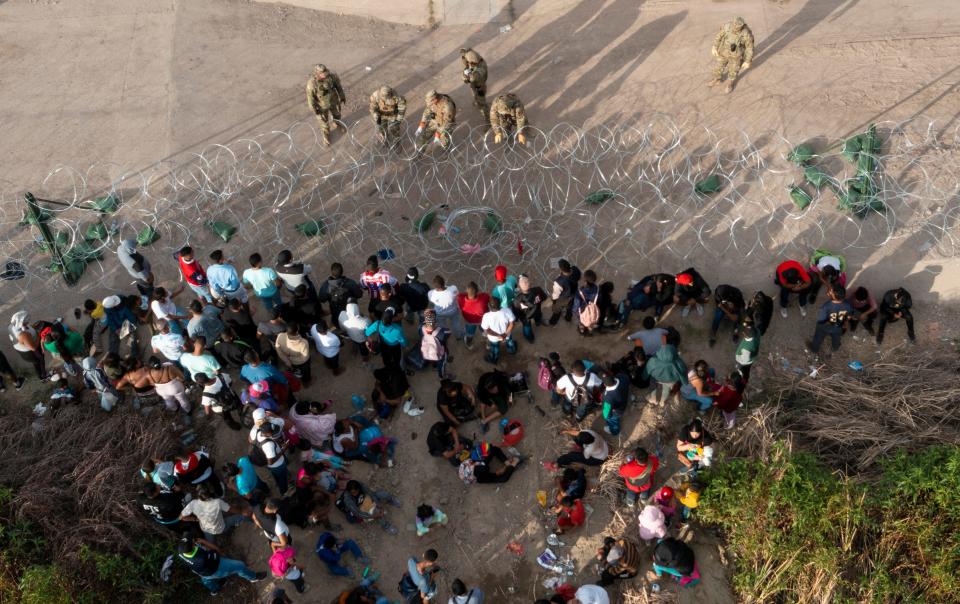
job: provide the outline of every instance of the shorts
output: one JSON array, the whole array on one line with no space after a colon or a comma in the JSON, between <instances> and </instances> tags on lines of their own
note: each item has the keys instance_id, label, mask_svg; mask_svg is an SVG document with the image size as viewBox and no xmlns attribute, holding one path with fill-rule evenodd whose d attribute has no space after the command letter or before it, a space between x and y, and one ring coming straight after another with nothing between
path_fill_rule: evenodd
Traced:
<instances>
[{"instance_id":1,"label":"shorts","mask_svg":"<svg viewBox=\"0 0 960 604\"><path fill-rule=\"evenodd\" d=\"M227 300L231 300L236 299L244 304L248 303L249 299L247 291L244 287L239 287L238 289L232 292L223 291L223 298Z\"/></svg>"}]
</instances>

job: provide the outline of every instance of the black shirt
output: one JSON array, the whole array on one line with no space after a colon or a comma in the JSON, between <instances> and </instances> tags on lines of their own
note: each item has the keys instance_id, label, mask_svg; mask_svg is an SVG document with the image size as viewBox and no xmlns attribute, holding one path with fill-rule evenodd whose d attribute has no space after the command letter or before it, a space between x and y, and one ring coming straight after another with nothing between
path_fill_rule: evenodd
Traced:
<instances>
[{"instance_id":1,"label":"black shirt","mask_svg":"<svg viewBox=\"0 0 960 604\"><path fill-rule=\"evenodd\" d=\"M902 302L897 302L895 295L899 290L889 290L884 295L880 305L880 311L885 314L893 314L899 312L909 311L912 306L912 296L905 290L903 290Z\"/></svg>"},{"instance_id":2,"label":"black shirt","mask_svg":"<svg viewBox=\"0 0 960 604\"><path fill-rule=\"evenodd\" d=\"M702 447L712 444L714 440L712 436L706 430L701 428L700 436L695 439L691 436L690 431L691 425L687 424L681 428L678 434L678 440L682 442L693 444Z\"/></svg>"},{"instance_id":3,"label":"black shirt","mask_svg":"<svg viewBox=\"0 0 960 604\"><path fill-rule=\"evenodd\" d=\"M228 308L222 314L222 319L225 325L231 327L237 335L238 339L242 340L248 344L253 345L256 341L257 326L250 314L242 310L235 312Z\"/></svg>"},{"instance_id":4,"label":"black shirt","mask_svg":"<svg viewBox=\"0 0 960 604\"><path fill-rule=\"evenodd\" d=\"M739 314L744 310L745 304L742 292L738 288L724 284L720 284L715 291L715 299L718 306L725 306L728 310L732 309L734 313Z\"/></svg>"},{"instance_id":5,"label":"black shirt","mask_svg":"<svg viewBox=\"0 0 960 604\"><path fill-rule=\"evenodd\" d=\"M561 286L562 291L559 297L561 299L565 299L572 298L578 290L578 286L581 276L581 272L579 268L575 266L572 266L570 275L565 275L561 273L555 280L556 283Z\"/></svg>"},{"instance_id":6,"label":"black shirt","mask_svg":"<svg viewBox=\"0 0 960 604\"><path fill-rule=\"evenodd\" d=\"M183 499L183 495L177 492L166 492L152 498L141 495L138 499L138 502L147 515L148 515L155 521L162 524L172 524L179 520L182 511L184 506Z\"/></svg>"},{"instance_id":7,"label":"black shirt","mask_svg":"<svg viewBox=\"0 0 960 604\"><path fill-rule=\"evenodd\" d=\"M205 548L198 545L196 550L192 557L188 557L184 554L178 554L178 558L183 562L196 574L200 576L208 576L213 574L218 570L220 561L219 553Z\"/></svg>"},{"instance_id":8,"label":"black shirt","mask_svg":"<svg viewBox=\"0 0 960 604\"><path fill-rule=\"evenodd\" d=\"M428 285L419 281L406 282L399 286L399 295L413 312L419 312L424 310L428 307L429 303L427 295L430 290Z\"/></svg>"},{"instance_id":9,"label":"black shirt","mask_svg":"<svg viewBox=\"0 0 960 604\"><path fill-rule=\"evenodd\" d=\"M441 421L434 424L429 431L427 438L427 442L429 453L433 456L439 456L453 448L454 444L454 440L450 430L451 426L445 422Z\"/></svg>"},{"instance_id":10,"label":"black shirt","mask_svg":"<svg viewBox=\"0 0 960 604\"><path fill-rule=\"evenodd\" d=\"M501 415L508 410L510 392L509 381L506 375L499 371L493 371L484 374L479 378L477 389L477 397L483 404L496 406ZM494 393L489 392L487 388L492 386L496 386L498 392Z\"/></svg>"},{"instance_id":11,"label":"black shirt","mask_svg":"<svg viewBox=\"0 0 960 604\"><path fill-rule=\"evenodd\" d=\"M438 390L437 397L437 405L439 410L441 406L446 406L451 414L459 421L465 421L470 418L476 413L473 405L463 392L462 388L462 384L459 384L460 388L457 395L450 397L442 387Z\"/></svg>"},{"instance_id":12,"label":"black shirt","mask_svg":"<svg viewBox=\"0 0 960 604\"><path fill-rule=\"evenodd\" d=\"M698 298L702 298L710 294L711 290L708 284L698 272L691 267L681 272L681 274L688 274L693 277L693 282L691 286L686 286L675 284L675 293L683 299Z\"/></svg>"},{"instance_id":13,"label":"black shirt","mask_svg":"<svg viewBox=\"0 0 960 604\"><path fill-rule=\"evenodd\" d=\"M747 315L753 319L754 324L758 329L762 335L766 330L770 323L773 312L773 299L762 292L758 292L759 296L755 296L750 302L747 308Z\"/></svg>"},{"instance_id":14,"label":"black shirt","mask_svg":"<svg viewBox=\"0 0 960 604\"><path fill-rule=\"evenodd\" d=\"M672 302L676 287L675 282L675 277L668 274L657 274L652 276L654 280L651 293L657 304L661 306ZM662 281L663 285L661 290L657 291L657 283Z\"/></svg>"},{"instance_id":15,"label":"black shirt","mask_svg":"<svg viewBox=\"0 0 960 604\"><path fill-rule=\"evenodd\" d=\"M385 367L374 370L374 376L379 384L380 390L388 400L394 400L404 395L409 390L409 383L403 370L396 367Z\"/></svg>"},{"instance_id":16,"label":"black shirt","mask_svg":"<svg viewBox=\"0 0 960 604\"><path fill-rule=\"evenodd\" d=\"M242 367L246 362L243 357L248 351L252 350L251 346L238 340L230 341L218 340L214 345L213 350L214 354L227 366Z\"/></svg>"},{"instance_id":17,"label":"black shirt","mask_svg":"<svg viewBox=\"0 0 960 604\"><path fill-rule=\"evenodd\" d=\"M532 287L526 292L517 292L514 302L515 308L515 314L520 318L532 319L541 306L542 302L547 299L547 294L541 287Z\"/></svg>"}]
</instances>

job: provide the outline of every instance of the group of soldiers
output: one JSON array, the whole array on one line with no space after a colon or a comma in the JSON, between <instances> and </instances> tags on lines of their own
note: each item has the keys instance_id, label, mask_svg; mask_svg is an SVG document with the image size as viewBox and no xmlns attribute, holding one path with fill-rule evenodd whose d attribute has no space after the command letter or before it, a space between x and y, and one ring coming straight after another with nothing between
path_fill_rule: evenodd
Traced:
<instances>
[{"instance_id":1,"label":"group of soldiers","mask_svg":"<svg viewBox=\"0 0 960 604\"><path fill-rule=\"evenodd\" d=\"M486 61L473 49L460 49L460 55L463 66L462 79L471 89L475 106L492 129L495 143L499 144L513 133L519 143L526 144L525 129L527 125L525 109L518 96L510 92L499 95L488 109L486 98L486 88L488 73ZM341 108L346 99L339 77L324 65L318 63L306 86L308 105L317 117L323 142L330 145L330 132L341 117ZM431 141L446 149L450 144L450 135L456 124L457 106L449 95L432 90L425 97L425 107L416 131L416 144L419 152ZM406 113L407 103L405 98L388 85L383 85L370 96L369 113L376 125L379 139L385 146L392 147L399 145L402 131L401 125Z\"/></svg>"},{"instance_id":2,"label":"group of soldiers","mask_svg":"<svg viewBox=\"0 0 960 604\"><path fill-rule=\"evenodd\" d=\"M524 105L515 93L500 94L488 108L486 98L488 71L486 61L474 49L464 48L459 50L463 67L462 81L471 88L474 104L493 131L495 144L499 144L513 133L520 144L526 144L525 130L527 123ZM754 36L742 17L738 17L723 26L715 38L712 53L716 60L710 87L720 84L726 74L726 93L731 93L738 75L751 66L754 50ZM341 107L347 101L339 77L324 65L318 63L306 86L308 106L317 116L323 141L326 145L330 145L330 132L341 118ZM445 149L450 146L450 135L456 124L457 106L449 95L432 90L425 97L425 107L416 131L416 145L419 152L431 141ZM392 148L400 144L402 130L401 125L406 112L406 98L387 85L383 85L370 96L369 112L376 125L380 142Z\"/></svg>"}]
</instances>

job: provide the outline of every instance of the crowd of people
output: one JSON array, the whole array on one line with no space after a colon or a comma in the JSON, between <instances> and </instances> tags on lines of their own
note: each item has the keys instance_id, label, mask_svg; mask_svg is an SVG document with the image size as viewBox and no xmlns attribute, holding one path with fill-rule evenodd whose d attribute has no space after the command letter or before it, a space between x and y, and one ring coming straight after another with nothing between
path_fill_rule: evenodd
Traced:
<instances>
[{"instance_id":1,"label":"crowd of people","mask_svg":"<svg viewBox=\"0 0 960 604\"><path fill-rule=\"evenodd\" d=\"M688 523L701 493L696 474L714 462L716 442L701 418L715 406L731 430L774 313L774 299L759 290L749 297L732 284L710 285L696 269L654 274L630 284L621 300L614 299L614 284L561 259L552 283L537 287L530 276L497 265L489 293L472 281L461 290L438 274L425 284L413 267L399 281L372 255L355 280L336 262L324 276L283 249L271 267L255 252L241 271L222 249L209 252L206 267L192 247L181 248L176 259L185 287L166 288L156 281L149 262L132 241L124 241L116 251L138 290L83 301L73 328L61 319L33 321L24 310L13 314L8 330L14 350L41 380L52 380L51 408L82 403L88 391L106 412L128 402L140 408L161 401L162 412L189 425L197 408L235 430L247 430L248 452L218 466L206 450L187 444L168 458L143 460L140 502L146 514L179 538L176 557L216 594L230 575L257 582L268 576L222 554L227 534L242 523L253 523L265 538L271 574L301 593L309 587L292 538L295 527L324 526L314 551L333 577L353 575L344 558L347 553L369 570L369 561L355 542L338 537L338 521L376 525L392 535L403 504L393 493L375 489L348 475L350 462L392 468L398 443L381 428L399 409L414 416L427 411L415 406L408 378L418 370L437 370L437 410L426 440L427 454L446 460L466 485L508 482L528 458L518 450L526 427L508 417L518 397L531 396L526 372L505 373L501 355L515 355L523 342L534 343L540 331L573 322L583 339L609 331L626 336L626 353L565 361L556 351L538 361L535 380L557 410L581 427L602 418L603 430L572 428L560 432L570 438L570 449L543 466L555 473L555 498L542 504L555 515L555 533L575 531L585 523L588 485L613 450L605 435L619 435L636 392L645 392L648 405L690 404L690 419L678 432L675 447L683 482L658 488L657 471L665 461L641 446L629 452L620 468L625 506L639 506L640 539L651 546L654 574L674 576L683 585L696 583L700 575L692 550L672 532ZM904 320L910 342L915 338L910 293L899 287L876 297L862 285L848 292L845 260L818 249L808 261L786 260L775 268L780 314L785 319L795 296L800 314L819 304L808 352L816 354L827 335L835 352L845 333L861 326L881 342L888 324ZM713 302L708 345L713 348L724 330L736 346L729 366L719 373L703 359L689 363L679 355L680 332L660 321L671 306L684 318ZM597 555L596 583L560 591L551 601L604 602L603 587L638 574L643 547L630 535L606 541ZM360 364L372 373L370 401L355 395L356 413L339 418L326 402L308 400L302 390L314 380L336 380L350 363ZM428 601L436 592L437 551L411 559L398 587L407 602ZM489 368L473 385L456 380L449 368L455 346L472 349L480 336ZM411 502L418 536L446 525L449 516L428 501ZM337 602L386 602L372 574ZM453 580L451 602L481 602L482 590ZM0 353L0 374L20 389L26 379ZM628 329L633 311L648 312L635 332ZM481 435L467 438L460 428L477 421ZM139 343L141 327L152 334L146 347ZM281 587L272 602L288 601Z\"/></svg>"}]
</instances>

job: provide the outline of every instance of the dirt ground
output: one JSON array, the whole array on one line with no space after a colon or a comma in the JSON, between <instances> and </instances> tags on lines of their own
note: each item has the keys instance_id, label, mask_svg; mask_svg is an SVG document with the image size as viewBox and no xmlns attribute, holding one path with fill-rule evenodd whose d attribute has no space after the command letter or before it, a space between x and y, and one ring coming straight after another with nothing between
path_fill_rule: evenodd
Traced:
<instances>
[{"instance_id":1,"label":"dirt ground","mask_svg":"<svg viewBox=\"0 0 960 604\"><path fill-rule=\"evenodd\" d=\"M662 112L689 131L708 126L715 137L802 140L815 136L842 137L875 122L930 116L943 140L954 140L960 108L960 15L953 0L781 0L644 0L525 0L507 3L491 22L411 26L342 14L344 2L331 3L338 13L236 0L0 0L0 109L3 204L26 190L43 190L45 177L61 164L87 170L90 183L103 185L125 170L155 168L183 161L202 148L288 127L307 118L302 86L312 64L323 61L342 76L348 99L343 121L352 123L365 117L367 93L386 81L407 94L414 120L426 89L452 90L466 125L481 125L458 78L457 49L470 45L488 59L492 90L513 90L525 100L533 124L642 124ZM392 597L407 557L434 546L444 567L439 602L445 602L454 576L483 588L490 602L529 602L546 592L540 583L548 575L535 562L549 532L534 495L551 480L540 464L564 449L553 429L560 417L543 392L533 391L544 418L522 400L510 414L526 423L528 436L519 448L531 457L503 487L462 486L452 468L426 455L425 435L438 416L435 407L436 375L423 372L412 385L426 413L416 419L401 415L385 424L384 432L401 440L396 468L380 471L355 463L350 470L360 479L397 493L405 507L390 514L401 533L391 538L375 527L346 527L342 533L357 540L383 575L380 585ZM883 287L905 282L917 302L919 344L957 336L957 316L950 304L960 292L957 261L927 254L915 239L855 252L853 276ZM719 25L737 14L745 17L757 39L757 57L731 96L708 89L709 46ZM564 323L503 361L506 370L536 372L535 357L557 349L565 359L610 360L628 348L622 333L582 339ZM16 306L67 316L82 295L130 286L126 276L112 269L72 290L39 288L33 292L0 283L3 317ZM734 602L713 535L695 530L692 540L705 581L680 595L680 602ZM813 321L800 321L795 311L788 322L775 317L762 349L763 363L809 367L801 346ZM589 562L612 516L605 503L593 496L587 527L566 537L560 551L577 559L578 583L593 579ZM704 346L709 316L667 317L683 334L682 356L690 363L702 357L724 372L732 366L733 347L722 338L713 350ZM348 356L346 375L314 385L310 397L333 400L338 415L350 413L350 394L370 394L371 376ZM320 530L294 532L312 591L294 601L325 602L351 581L330 578L311 552ZM642 443L652 450L657 414L641 402L626 416L624 433L615 444ZM736 259L714 257L710 285L732 280L746 290L769 286L769 276L758 270L746 275ZM258 569L266 567L267 546L251 527L240 527L230 549ZM450 515L451 525L418 539L412 529L414 509L422 501L437 505ZM455 347L454 373L470 384L485 370L481 352ZM876 356L875 346L848 338L829 366L842 371L846 361ZM220 429L216 449L221 460L243 451L242 435ZM622 273L637 277L666 268L622 259ZM15 257L24 240L5 223L4 253ZM667 414L668 435L693 409L679 405ZM175 265L153 259L162 283L175 279ZM901 345L902 325L892 325L883 350ZM525 546L522 558L505 550L511 540ZM664 483L678 465L671 461L657 476ZM358 258L344 258L349 274L359 272ZM413 0L397 0L389 10L401 10ZM198 232L195 245L213 245ZM255 250L237 248L237 258Z\"/></svg>"}]
</instances>

